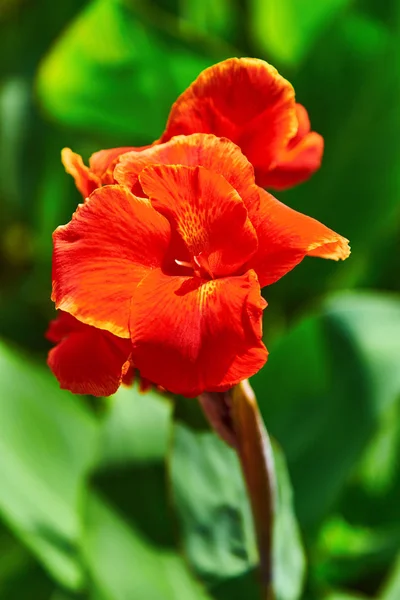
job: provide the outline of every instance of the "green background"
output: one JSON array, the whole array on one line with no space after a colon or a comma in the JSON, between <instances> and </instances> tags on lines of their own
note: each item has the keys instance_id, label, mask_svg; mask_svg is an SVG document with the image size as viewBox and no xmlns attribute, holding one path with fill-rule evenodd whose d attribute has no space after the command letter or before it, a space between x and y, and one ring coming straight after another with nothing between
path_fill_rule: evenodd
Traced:
<instances>
[{"instance_id":1,"label":"green background","mask_svg":"<svg viewBox=\"0 0 400 600\"><path fill-rule=\"evenodd\" d=\"M61 391L44 363L48 346L43 334L54 312L50 300L51 234L57 225L68 221L80 197L60 162L60 148L69 146L86 157L99 148L150 143L161 134L172 102L205 67L230 56L255 56L271 61L295 86L298 101L307 106L314 129L325 137L326 149L322 168L309 182L276 196L289 205L316 218L351 240L352 254L347 262L338 264L311 258L264 292L269 305L265 313L264 331L270 357L266 367L252 380L267 427L273 436L278 477L278 507L274 550L277 600L399 600L400 592L400 3L395 0L125 0L62 0L0 0L0 338L0 600L251 600L260 597L255 572L256 554L250 514L235 454L210 432L195 401L171 400L125 388L109 399L80 398Z\"/></svg>"}]
</instances>

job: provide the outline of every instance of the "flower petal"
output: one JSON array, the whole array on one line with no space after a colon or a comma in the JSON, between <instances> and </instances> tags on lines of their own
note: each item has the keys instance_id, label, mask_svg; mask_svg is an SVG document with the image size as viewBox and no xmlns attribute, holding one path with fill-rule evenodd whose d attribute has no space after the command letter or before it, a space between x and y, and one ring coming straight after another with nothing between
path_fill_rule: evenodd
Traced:
<instances>
[{"instance_id":1,"label":"flower petal","mask_svg":"<svg viewBox=\"0 0 400 600\"><path fill-rule=\"evenodd\" d=\"M84 198L88 197L93 191L101 185L101 179L84 164L81 156L68 148L64 148L61 153L61 159L67 173L69 173L74 179L77 188Z\"/></svg>"},{"instance_id":2,"label":"flower petal","mask_svg":"<svg viewBox=\"0 0 400 600\"><path fill-rule=\"evenodd\" d=\"M163 165L144 168L140 175L140 183L155 208L169 219L173 229L179 233L189 252L190 258L202 263L199 268L204 267L211 277L228 275L233 273L248 260L257 249L257 236L247 216L247 211L239 195L224 177L202 167L194 167Z\"/></svg>"},{"instance_id":3,"label":"flower petal","mask_svg":"<svg viewBox=\"0 0 400 600\"><path fill-rule=\"evenodd\" d=\"M58 308L70 313L83 322L108 331L122 337L129 337L129 318L131 298L135 288L148 271L161 264L170 240L170 227L167 220L154 209L148 200L136 198L123 186L105 186L94 191L88 200L80 205L67 225L59 227L53 234L53 298Z\"/></svg>"},{"instance_id":4,"label":"flower petal","mask_svg":"<svg viewBox=\"0 0 400 600\"><path fill-rule=\"evenodd\" d=\"M130 188L138 197L144 193L137 179L141 171L147 166L158 164L170 165L201 166L223 176L238 193L247 208L254 205L258 206L259 200L258 192L254 179L254 169L238 147L226 138L218 138L212 134L199 134L176 136L168 142L152 146L144 150L129 152L121 156L114 172L114 177L117 182Z\"/></svg>"},{"instance_id":5,"label":"flower petal","mask_svg":"<svg viewBox=\"0 0 400 600\"><path fill-rule=\"evenodd\" d=\"M144 146L142 147L123 147L101 150L91 155L89 163L90 170L96 175L101 178L103 184L114 184L113 171L116 163L121 155L131 151L140 151L149 147L150 146Z\"/></svg>"},{"instance_id":6,"label":"flower petal","mask_svg":"<svg viewBox=\"0 0 400 600\"><path fill-rule=\"evenodd\" d=\"M207 281L196 278L167 276L160 270L154 270L139 284L134 297L130 324L132 340L132 359L142 375L171 392L193 397L204 391L224 391L258 371L267 360L267 351L261 340L262 328L262 312L266 305L262 298L255 273L251 270L242 276Z\"/></svg>"},{"instance_id":7,"label":"flower petal","mask_svg":"<svg viewBox=\"0 0 400 600\"><path fill-rule=\"evenodd\" d=\"M324 141L321 135L315 132L310 131L310 123L306 109L301 104L296 104L296 111L299 123L298 131L295 137L290 140L286 148L282 152L278 159L275 167L268 171L264 176L260 178L260 185L280 190L289 188L305 181L320 167L322 159L324 147Z\"/></svg>"},{"instance_id":8,"label":"flower petal","mask_svg":"<svg viewBox=\"0 0 400 600\"><path fill-rule=\"evenodd\" d=\"M257 183L261 183L260 178L273 167L277 158L297 132L298 126L296 115L294 90L290 83L280 76L276 69L262 60L249 58L232 58L217 64L205 70L177 100L172 107L164 134L160 141L165 142L175 135L202 132L228 138L239 146L255 168Z\"/></svg>"},{"instance_id":9,"label":"flower petal","mask_svg":"<svg viewBox=\"0 0 400 600\"><path fill-rule=\"evenodd\" d=\"M336 260L345 259L350 255L348 240L328 228L318 221L294 210L278 201L270 194L264 190L260 189L260 211L251 215L251 219L257 233L259 242L259 247L257 252L248 263L248 268L254 269L258 276L261 287L271 284L279 279L301 262L306 255Z\"/></svg>"},{"instance_id":10,"label":"flower petal","mask_svg":"<svg viewBox=\"0 0 400 600\"><path fill-rule=\"evenodd\" d=\"M116 392L130 366L129 358L131 351L131 344L130 340L119 338L107 332L82 323L67 313L60 311L58 318L51 322L46 337L57 345L49 351L48 365L56 376L62 389L67 389L74 393L81 394L90 394L96 396L108 396Z\"/></svg>"}]
</instances>

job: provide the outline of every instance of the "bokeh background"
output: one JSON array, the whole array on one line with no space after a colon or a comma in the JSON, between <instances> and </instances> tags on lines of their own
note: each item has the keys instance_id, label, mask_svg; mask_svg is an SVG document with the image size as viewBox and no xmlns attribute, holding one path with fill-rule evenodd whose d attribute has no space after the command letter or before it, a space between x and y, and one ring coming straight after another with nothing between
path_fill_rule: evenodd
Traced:
<instances>
[{"instance_id":1,"label":"bokeh background","mask_svg":"<svg viewBox=\"0 0 400 600\"><path fill-rule=\"evenodd\" d=\"M325 136L326 150L322 168L308 183L276 196L296 209L315 217L351 240L352 258L340 264L310 258L264 293L269 305L265 313L265 339L271 355L266 367L252 380L267 427L274 437L278 477L278 512L274 550L277 600L400 600L400 2L394 0L206 0L0 0L0 526L0 600L252 600L260 597L254 573L256 555L248 506L235 454L210 432L195 401L171 400L125 388L109 399L78 398L60 389L44 363L48 346L43 334L54 313L50 300L51 234L57 225L67 222L80 198L60 162L60 149L68 145L85 157L103 147L148 144L161 135L171 103L205 67L230 56L256 56L270 61L294 84L298 100L308 108L314 129Z\"/></svg>"}]
</instances>

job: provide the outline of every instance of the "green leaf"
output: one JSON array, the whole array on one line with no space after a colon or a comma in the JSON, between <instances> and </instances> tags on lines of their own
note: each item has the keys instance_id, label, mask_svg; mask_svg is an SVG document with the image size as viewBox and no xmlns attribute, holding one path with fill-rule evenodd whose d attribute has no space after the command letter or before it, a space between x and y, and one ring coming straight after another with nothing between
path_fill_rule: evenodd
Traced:
<instances>
[{"instance_id":1,"label":"green leaf","mask_svg":"<svg viewBox=\"0 0 400 600\"><path fill-rule=\"evenodd\" d=\"M170 459L170 470L173 498L180 526L184 550L193 569L210 588L213 596L219 600L245 597L251 599L259 597L255 574L249 575L255 568L258 562L249 504L239 463L235 452L213 433L197 426L178 411L179 420L174 425L173 444ZM274 453L278 486L277 493L277 513L274 531L274 553L275 592L278 600L297 600L301 593L305 564L297 525L293 512L291 490L284 460L279 450L274 447ZM192 414L200 409L194 407L190 410Z\"/></svg>"},{"instance_id":2,"label":"green leaf","mask_svg":"<svg viewBox=\"0 0 400 600\"><path fill-rule=\"evenodd\" d=\"M171 459L171 478L174 500L181 523L183 541L187 558L202 579L210 585L226 579L234 578L255 567L257 563L257 550L254 537L252 519L242 475L236 453L211 431L194 432L177 421L174 428L174 438Z\"/></svg>"},{"instance_id":3,"label":"green leaf","mask_svg":"<svg viewBox=\"0 0 400 600\"><path fill-rule=\"evenodd\" d=\"M277 485L277 512L274 527L274 563L275 591L277 600L300 600L306 568L306 564L301 541L300 531L294 511L293 504L293 493L285 458L279 447L275 444L273 446Z\"/></svg>"},{"instance_id":4,"label":"green leaf","mask_svg":"<svg viewBox=\"0 0 400 600\"><path fill-rule=\"evenodd\" d=\"M349 587L355 582L362 581L373 582L376 578L379 582L386 567L387 563L391 561L399 546L399 531L395 532L392 528L373 528L348 522L341 516L337 515L329 518L320 529L317 543L313 546L313 559L312 577L324 587L328 583L336 587Z\"/></svg>"},{"instance_id":5,"label":"green leaf","mask_svg":"<svg viewBox=\"0 0 400 600\"><path fill-rule=\"evenodd\" d=\"M105 600L147 600L151 598L201 600L206 600L208 596L197 581L192 577L180 554L176 550L166 486L165 457L167 451L171 424L171 402L152 392L142 395L135 389L121 389L111 400L111 411L104 423L101 439L98 466L91 479L84 503L83 550L91 578Z\"/></svg>"},{"instance_id":6,"label":"green leaf","mask_svg":"<svg viewBox=\"0 0 400 600\"><path fill-rule=\"evenodd\" d=\"M287 458L293 484L298 515L303 526L311 530L319 524L336 500L354 467L355 462L360 459L385 410L393 403L400 392L400 303L398 299L372 293L348 293L333 297L318 313L301 321L277 341L270 349L270 356L267 365L252 381L267 427L282 446Z\"/></svg>"},{"instance_id":7,"label":"green leaf","mask_svg":"<svg viewBox=\"0 0 400 600\"><path fill-rule=\"evenodd\" d=\"M381 593L379 596L379 600L397 600L400 596L400 554L397 559L386 583L385 584Z\"/></svg>"},{"instance_id":8,"label":"green leaf","mask_svg":"<svg viewBox=\"0 0 400 600\"><path fill-rule=\"evenodd\" d=\"M2 600L13 600L27 597L28 592L31 597L47 600L50 598L51 591L54 587L50 579L29 553L10 533L0 526L0 596Z\"/></svg>"},{"instance_id":9,"label":"green leaf","mask_svg":"<svg viewBox=\"0 0 400 600\"><path fill-rule=\"evenodd\" d=\"M1 344L0 349L0 472L0 514L20 539L27 545L53 576L63 585L72 589L78 589L83 585L84 577L77 548L79 533L78 502L86 470L93 453L96 430L95 422L80 399L60 390L56 381L50 373Z\"/></svg>"},{"instance_id":10,"label":"green leaf","mask_svg":"<svg viewBox=\"0 0 400 600\"><path fill-rule=\"evenodd\" d=\"M319 3L312 0L252 0L250 4L250 26L255 43L260 50L270 56L275 61L291 65L296 65L300 63L311 49L316 38L322 36L325 29L331 21L338 17L342 10L349 2L348 0L325 0Z\"/></svg>"},{"instance_id":11,"label":"green leaf","mask_svg":"<svg viewBox=\"0 0 400 600\"><path fill-rule=\"evenodd\" d=\"M198 31L200 31L207 35L211 34L225 38L231 38L235 32L237 36L238 14L238 7L233 4L228 0L180 0L180 18L187 21Z\"/></svg>"},{"instance_id":12,"label":"green leaf","mask_svg":"<svg viewBox=\"0 0 400 600\"><path fill-rule=\"evenodd\" d=\"M128 6L117 0L94 0L83 11L61 38L42 64L38 77L38 92L43 105L50 114L63 123L95 132L105 132L129 144L148 143L159 137L164 129L170 107L178 95L202 70L213 62L192 50L178 40L152 31Z\"/></svg>"},{"instance_id":13,"label":"green leaf","mask_svg":"<svg viewBox=\"0 0 400 600\"><path fill-rule=\"evenodd\" d=\"M400 509L398 501L400 490L400 473L398 467L398 458L400 450L400 394L398 400L387 409L380 420L378 432L371 440L360 462L356 465L351 478L341 497L338 509L343 517L342 528L337 518L336 524L329 521L325 524L319 535L319 547L316 553L319 563L324 561L323 570L332 582L344 585L362 578L372 581L381 581L387 570L387 565L394 561L400 545ZM317 565L316 570L321 571L321 565Z\"/></svg>"},{"instance_id":14,"label":"green leaf","mask_svg":"<svg viewBox=\"0 0 400 600\"><path fill-rule=\"evenodd\" d=\"M350 240L352 255L347 261L339 264L320 260L308 259L266 293L270 306L276 304L297 313L302 303L329 289L378 286L387 289L399 288L395 275L400 269L400 255L397 250L399 207L398 199L400 150L398 142L400 131L400 120L396 117L400 90L398 38L378 20L352 8L316 45L300 70L286 74L294 85L297 99L308 109L313 129L324 135L325 149L321 169L305 184L278 194L279 200L321 221Z\"/></svg>"},{"instance_id":15,"label":"green leaf","mask_svg":"<svg viewBox=\"0 0 400 600\"><path fill-rule=\"evenodd\" d=\"M327 595L329 596L324 597L324 600L368 600L365 596L357 594L350 593L344 592L334 592Z\"/></svg>"}]
</instances>

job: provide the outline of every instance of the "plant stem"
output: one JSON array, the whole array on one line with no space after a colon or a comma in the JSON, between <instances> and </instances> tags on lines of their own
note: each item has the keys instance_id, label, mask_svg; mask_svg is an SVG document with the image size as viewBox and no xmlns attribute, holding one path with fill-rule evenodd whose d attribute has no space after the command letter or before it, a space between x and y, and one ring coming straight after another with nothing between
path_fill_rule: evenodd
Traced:
<instances>
[{"instance_id":1,"label":"plant stem","mask_svg":"<svg viewBox=\"0 0 400 600\"><path fill-rule=\"evenodd\" d=\"M249 382L245 380L226 393L204 393L199 398L200 403L211 425L220 437L235 449L239 459L251 506L259 553L260 563L260 574L263 600L274 600L273 583L273 538L275 483L275 471L272 450L270 440L259 411L256 399Z\"/></svg>"},{"instance_id":2,"label":"plant stem","mask_svg":"<svg viewBox=\"0 0 400 600\"><path fill-rule=\"evenodd\" d=\"M232 421L237 439L237 453L239 458L251 505L259 552L260 562L260 574L264 600L273 600L274 596L273 587L273 532L275 488L275 474L272 450L270 440L259 411L254 393L247 379L234 388L232 395Z\"/></svg>"}]
</instances>

